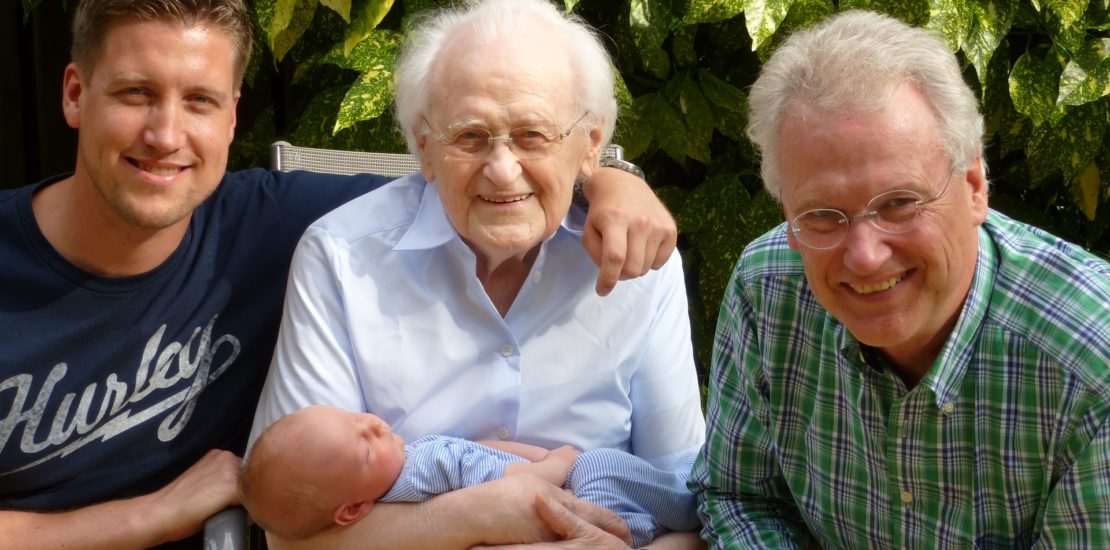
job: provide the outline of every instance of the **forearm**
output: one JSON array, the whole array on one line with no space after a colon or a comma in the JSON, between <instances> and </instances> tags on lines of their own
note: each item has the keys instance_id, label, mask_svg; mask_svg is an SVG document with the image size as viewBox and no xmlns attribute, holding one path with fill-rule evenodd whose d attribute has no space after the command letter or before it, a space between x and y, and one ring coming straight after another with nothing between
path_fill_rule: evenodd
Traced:
<instances>
[{"instance_id":1,"label":"forearm","mask_svg":"<svg viewBox=\"0 0 1110 550\"><path fill-rule=\"evenodd\" d=\"M168 533L159 519L158 513L154 510L149 496L113 501L58 513L39 513L19 511L0 511L0 540L12 542L17 540L20 548L31 550L36 549L72 548L113 550L133 548L146 548L188 536L189 532Z\"/></svg>"},{"instance_id":2,"label":"forearm","mask_svg":"<svg viewBox=\"0 0 1110 550\"><path fill-rule=\"evenodd\" d=\"M545 460L538 462L531 462L511 463L506 465L505 470L505 476L527 474L533 475L549 483L558 487L562 487L566 481L569 474L570 466L559 461Z\"/></svg>"}]
</instances>

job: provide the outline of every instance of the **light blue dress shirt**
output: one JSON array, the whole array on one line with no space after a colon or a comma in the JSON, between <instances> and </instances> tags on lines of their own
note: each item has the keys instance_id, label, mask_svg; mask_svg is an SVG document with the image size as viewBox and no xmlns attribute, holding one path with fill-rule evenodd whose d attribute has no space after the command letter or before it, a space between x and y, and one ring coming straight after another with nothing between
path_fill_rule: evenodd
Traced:
<instances>
[{"instance_id":1,"label":"light blue dress shirt","mask_svg":"<svg viewBox=\"0 0 1110 550\"><path fill-rule=\"evenodd\" d=\"M681 261L676 252L662 268L637 279L621 282L607 298L593 292L598 269L580 243L584 214L574 207L554 234L544 242L527 279L505 317L501 318L476 276L476 256L455 231L445 213L436 187L415 173L347 203L309 227L298 246L291 268L280 335L252 429L251 443L263 429L286 413L321 402L380 416L409 441L432 433L464 438L513 440L550 448L569 444L581 449L614 448L630 452L667 471L700 448L705 431L693 358Z\"/></svg>"}]
</instances>

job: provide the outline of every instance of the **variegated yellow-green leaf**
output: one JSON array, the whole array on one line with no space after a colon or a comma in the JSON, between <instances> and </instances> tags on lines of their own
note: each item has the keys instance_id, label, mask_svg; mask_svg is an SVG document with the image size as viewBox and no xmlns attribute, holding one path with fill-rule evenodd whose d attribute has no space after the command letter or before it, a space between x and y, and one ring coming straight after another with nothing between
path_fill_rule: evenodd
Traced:
<instances>
[{"instance_id":1,"label":"variegated yellow-green leaf","mask_svg":"<svg viewBox=\"0 0 1110 550\"><path fill-rule=\"evenodd\" d=\"M717 106L730 111L742 111L746 109L747 100L745 94L738 88L715 76L707 70L702 69L698 71L698 82L707 99Z\"/></svg>"},{"instance_id":2,"label":"variegated yellow-green leaf","mask_svg":"<svg viewBox=\"0 0 1110 550\"><path fill-rule=\"evenodd\" d=\"M1103 151L1105 137L1108 129L1106 107L1101 101L1068 108L1064 116L1057 125L1044 124L1034 129L1026 149L1031 178L1037 183L1058 169L1065 181L1071 181L1079 176L1089 163Z\"/></svg>"},{"instance_id":3,"label":"variegated yellow-green leaf","mask_svg":"<svg viewBox=\"0 0 1110 550\"><path fill-rule=\"evenodd\" d=\"M319 0L320 4L331 9L341 16L343 20L349 23L350 22L351 0Z\"/></svg>"},{"instance_id":4,"label":"variegated yellow-green leaf","mask_svg":"<svg viewBox=\"0 0 1110 550\"><path fill-rule=\"evenodd\" d=\"M970 31L972 16L970 6L977 0L929 0L929 15L928 28L938 31L952 51L958 51L963 45Z\"/></svg>"},{"instance_id":5,"label":"variegated yellow-green leaf","mask_svg":"<svg viewBox=\"0 0 1110 550\"><path fill-rule=\"evenodd\" d=\"M379 71L384 65L391 73L395 63L398 50L403 38L400 33L388 30L376 30L369 34L363 41L359 42L349 54L345 54L338 48L334 48L321 58L320 62L333 64L340 67L355 70L360 72Z\"/></svg>"},{"instance_id":6,"label":"variegated yellow-green leaf","mask_svg":"<svg viewBox=\"0 0 1110 550\"><path fill-rule=\"evenodd\" d=\"M260 14L265 13L266 15L265 19L270 23L263 27L265 33L272 48L277 38L289 25L293 15L294 10L299 0L260 0L255 8Z\"/></svg>"},{"instance_id":7,"label":"variegated yellow-green leaf","mask_svg":"<svg viewBox=\"0 0 1110 550\"><path fill-rule=\"evenodd\" d=\"M636 116L621 127L617 138L619 142L625 149L626 158L633 159L639 158L649 147L654 137L655 127L655 104L658 99L658 93L650 93L633 99L633 106Z\"/></svg>"},{"instance_id":8,"label":"variegated yellow-green leaf","mask_svg":"<svg viewBox=\"0 0 1110 550\"><path fill-rule=\"evenodd\" d=\"M715 124L710 104L695 81L687 76L683 80L679 93L680 108L685 119L687 127L687 146L686 155L707 165L711 161L711 156L709 145Z\"/></svg>"},{"instance_id":9,"label":"variegated yellow-green leaf","mask_svg":"<svg viewBox=\"0 0 1110 550\"><path fill-rule=\"evenodd\" d=\"M317 0L294 0L293 9L287 25L280 30L272 40L271 47L275 60L281 60L297 42L311 25L317 5Z\"/></svg>"},{"instance_id":10,"label":"variegated yellow-green leaf","mask_svg":"<svg viewBox=\"0 0 1110 550\"><path fill-rule=\"evenodd\" d=\"M1088 0L1044 0L1045 8L1056 14L1060 25L1064 28L1071 27L1081 20L1088 5Z\"/></svg>"},{"instance_id":11,"label":"variegated yellow-green leaf","mask_svg":"<svg viewBox=\"0 0 1110 550\"><path fill-rule=\"evenodd\" d=\"M1010 95L1016 110L1030 118L1036 127L1050 120L1055 109L1055 100L1057 93L1057 84L1061 70L1060 66L1054 59L1047 61L1033 50L1022 54L1014 65L1009 78Z\"/></svg>"},{"instance_id":12,"label":"variegated yellow-green leaf","mask_svg":"<svg viewBox=\"0 0 1110 550\"><path fill-rule=\"evenodd\" d=\"M366 0L364 4L361 4L354 20L344 36L344 53L349 55L355 46L364 40L371 34L393 6L393 0Z\"/></svg>"},{"instance_id":13,"label":"variegated yellow-green leaf","mask_svg":"<svg viewBox=\"0 0 1110 550\"><path fill-rule=\"evenodd\" d=\"M362 73L359 78L348 90L340 106L333 133L336 133L361 121L375 118L381 115L391 103L393 99L392 81L393 77L392 67L381 66L377 70L373 70Z\"/></svg>"},{"instance_id":14,"label":"variegated yellow-green leaf","mask_svg":"<svg viewBox=\"0 0 1110 550\"><path fill-rule=\"evenodd\" d=\"M630 26L635 43L639 49L642 61L646 69L658 78L666 78L670 71L670 65L669 58L662 48L662 44L670 29L669 13L660 4L658 0L630 0Z\"/></svg>"},{"instance_id":15,"label":"variegated yellow-green leaf","mask_svg":"<svg viewBox=\"0 0 1110 550\"><path fill-rule=\"evenodd\" d=\"M680 28L674 32L671 47L672 54L678 68L684 70L690 70L696 68L698 64L698 53L695 46L695 40L697 33L697 27L692 25L680 27Z\"/></svg>"},{"instance_id":16,"label":"variegated yellow-green leaf","mask_svg":"<svg viewBox=\"0 0 1110 550\"><path fill-rule=\"evenodd\" d=\"M1080 105L1093 101L1110 94L1110 38L1098 38L1087 42L1079 53L1069 61L1060 77L1059 94L1056 103L1060 105Z\"/></svg>"},{"instance_id":17,"label":"variegated yellow-green leaf","mask_svg":"<svg viewBox=\"0 0 1110 550\"><path fill-rule=\"evenodd\" d=\"M793 0L748 0L744 10L746 26L752 41L753 52L769 40L787 14Z\"/></svg>"},{"instance_id":18,"label":"variegated yellow-green leaf","mask_svg":"<svg viewBox=\"0 0 1110 550\"><path fill-rule=\"evenodd\" d=\"M1074 188L1076 192L1076 201L1078 205L1090 221L1095 221L1099 199L1099 192L1101 188L1101 180L1099 168L1095 162L1091 162L1076 180Z\"/></svg>"},{"instance_id":19,"label":"variegated yellow-green leaf","mask_svg":"<svg viewBox=\"0 0 1110 550\"><path fill-rule=\"evenodd\" d=\"M682 23L686 24L709 23L729 19L740 14L744 8L745 0L690 0Z\"/></svg>"},{"instance_id":20,"label":"variegated yellow-green leaf","mask_svg":"<svg viewBox=\"0 0 1110 550\"><path fill-rule=\"evenodd\" d=\"M920 26L925 26L929 23L930 0L841 0L838 5L841 11L852 9L860 9L883 12L911 25Z\"/></svg>"},{"instance_id":21,"label":"variegated yellow-green leaf","mask_svg":"<svg viewBox=\"0 0 1110 550\"><path fill-rule=\"evenodd\" d=\"M961 47L975 69L980 81L984 83L990 61L1004 38L1009 33L1018 4L1017 0L996 0L990 1L972 0L967 3L967 11L970 19L965 37Z\"/></svg>"},{"instance_id":22,"label":"variegated yellow-green leaf","mask_svg":"<svg viewBox=\"0 0 1110 550\"><path fill-rule=\"evenodd\" d=\"M578 0L564 0L565 12L572 12L578 3Z\"/></svg>"}]
</instances>

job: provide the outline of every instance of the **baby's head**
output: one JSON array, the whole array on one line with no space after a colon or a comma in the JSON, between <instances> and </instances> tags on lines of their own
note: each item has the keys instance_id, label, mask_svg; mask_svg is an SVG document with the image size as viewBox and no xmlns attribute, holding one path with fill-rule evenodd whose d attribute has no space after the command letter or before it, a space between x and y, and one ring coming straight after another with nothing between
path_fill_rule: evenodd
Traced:
<instances>
[{"instance_id":1,"label":"baby's head","mask_svg":"<svg viewBox=\"0 0 1110 550\"><path fill-rule=\"evenodd\" d=\"M358 521L368 513L375 501L386 493L399 475L404 459L404 440L394 434L384 421L369 413L355 413L325 405L314 405L287 415L261 433L244 464L238 482L243 505L262 528L280 537L293 540L302 539L315 534L334 524L345 525Z\"/></svg>"}]
</instances>

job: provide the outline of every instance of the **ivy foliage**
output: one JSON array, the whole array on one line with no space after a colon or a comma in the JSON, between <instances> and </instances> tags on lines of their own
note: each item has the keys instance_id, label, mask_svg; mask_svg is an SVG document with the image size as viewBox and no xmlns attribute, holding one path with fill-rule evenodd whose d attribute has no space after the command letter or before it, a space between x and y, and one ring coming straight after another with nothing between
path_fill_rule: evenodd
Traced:
<instances>
[{"instance_id":1,"label":"ivy foliage","mask_svg":"<svg viewBox=\"0 0 1110 550\"><path fill-rule=\"evenodd\" d=\"M936 31L964 63L966 80L979 94L987 123L987 161L992 177L991 206L1047 229L1105 256L1110 255L1110 152L1105 144L1110 135L1110 5L1104 0L565 0L560 5L581 15L605 34L620 73L621 120L616 138L633 161L643 166L658 192L677 217L692 298L690 302L699 362L707 365L718 305L732 268L745 243L781 222L781 209L760 187L757 156L743 135L747 87L755 80L762 62L789 33L843 9L872 9ZM404 150L390 120L393 65L408 17L451 2L442 0L255 0L252 8L273 69L290 79L300 98L282 132L276 132L273 112L263 113L235 147L261 152L275 138L303 145L370 150Z\"/></svg>"}]
</instances>

